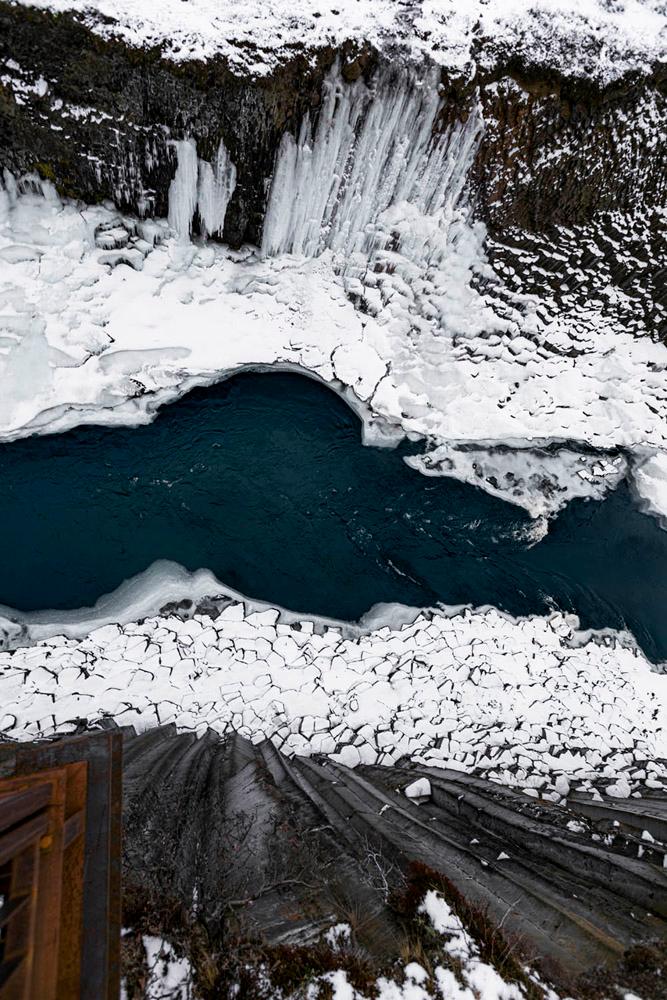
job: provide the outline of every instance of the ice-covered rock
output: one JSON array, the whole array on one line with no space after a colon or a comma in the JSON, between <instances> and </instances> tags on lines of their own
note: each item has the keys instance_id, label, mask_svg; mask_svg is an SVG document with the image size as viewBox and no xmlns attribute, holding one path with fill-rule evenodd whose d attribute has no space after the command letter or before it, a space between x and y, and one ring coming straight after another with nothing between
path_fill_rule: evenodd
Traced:
<instances>
[{"instance_id":1,"label":"ice-covered rock","mask_svg":"<svg viewBox=\"0 0 667 1000\"><path fill-rule=\"evenodd\" d=\"M140 622L104 626L100 607L89 615L86 638L58 636L0 654L0 701L5 735L22 740L52 734L82 718L93 721L107 714L143 729L169 721L186 730L237 731L254 742L270 738L287 754L325 753L350 767L370 763L390 764L405 756L431 766L477 772L556 801L605 775L608 795L625 797L644 787L661 787L667 779L667 674L656 673L627 638L578 633L573 616L513 620L492 609L454 613L414 611L410 621L400 617L363 629L249 609L238 601L229 603L214 621L195 613L192 619L155 615ZM145 581L151 593L124 596L147 607L160 587L186 593L187 573L169 580L164 572ZM429 795L428 781L419 780L404 791L419 802ZM192 593L211 591L211 578L199 573L192 581ZM73 628L64 612L61 632ZM47 635L59 629L52 619Z\"/></svg>"}]
</instances>

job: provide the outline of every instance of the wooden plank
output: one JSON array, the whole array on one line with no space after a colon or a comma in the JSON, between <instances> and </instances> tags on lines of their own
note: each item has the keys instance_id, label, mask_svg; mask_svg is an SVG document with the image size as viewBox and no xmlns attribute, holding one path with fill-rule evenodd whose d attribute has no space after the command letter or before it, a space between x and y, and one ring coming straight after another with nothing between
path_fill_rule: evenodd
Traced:
<instances>
[{"instance_id":1,"label":"wooden plank","mask_svg":"<svg viewBox=\"0 0 667 1000\"><path fill-rule=\"evenodd\" d=\"M6 899L0 909L0 928L4 927L8 922L20 912L20 910L28 905L30 901L29 895L24 895L13 899Z\"/></svg>"},{"instance_id":2,"label":"wooden plank","mask_svg":"<svg viewBox=\"0 0 667 1000\"><path fill-rule=\"evenodd\" d=\"M34 953L32 946L35 918L35 905L37 890L38 857L39 853L38 842L35 841L13 859L9 892L9 898L28 897L29 901L28 905L18 908L7 922L3 961L3 966L14 964L14 969L0 992L0 1000L27 1000Z\"/></svg>"},{"instance_id":3,"label":"wooden plank","mask_svg":"<svg viewBox=\"0 0 667 1000\"><path fill-rule=\"evenodd\" d=\"M12 793L29 801L32 794L33 801L44 800L44 793L48 794L47 806L41 813L10 830L8 834L27 833L37 820L46 821L46 827L38 838L39 854L34 905L34 918L31 924L30 943L32 962L30 973L30 996L44 1000L56 1000L60 936L65 809L67 793L67 772L65 768L55 768L33 774L6 779L1 783L9 801Z\"/></svg>"},{"instance_id":4,"label":"wooden plank","mask_svg":"<svg viewBox=\"0 0 667 1000\"><path fill-rule=\"evenodd\" d=\"M85 820L85 855L83 881L83 936L81 952L81 984L79 1000L117 1000L120 988L121 874L120 839L122 812L122 734L117 730L95 732L55 741L0 748L0 764L3 750L14 755L16 774L26 774L39 769L86 761L88 768Z\"/></svg>"},{"instance_id":5,"label":"wooden plank","mask_svg":"<svg viewBox=\"0 0 667 1000\"><path fill-rule=\"evenodd\" d=\"M56 988L58 973L59 940L61 923L60 919L62 891L63 845L67 775L64 768L48 772L52 782L53 792L48 812L49 818L49 829L47 834L40 842L38 881L34 935L34 956L31 977L31 995L44 1000L56 1000Z\"/></svg>"},{"instance_id":6,"label":"wooden plank","mask_svg":"<svg viewBox=\"0 0 667 1000\"><path fill-rule=\"evenodd\" d=\"M112 848L109 853L109 903L108 907L109 955L107 993L108 1000L116 1000L120 993L121 977L120 947L122 928L122 839L123 817L123 738L121 732L115 732L110 742L109 808L110 814L109 841Z\"/></svg>"},{"instance_id":7,"label":"wooden plank","mask_svg":"<svg viewBox=\"0 0 667 1000\"><path fill-rule=\"evenodd\" d=\"M10 743L6 743L0 742L0 779L8 777L12 777L15 773L16 767L16 749L19 744L14 742Z\"/></svg>"},{"instance_id":8,"label":"wooden plank","mask_svg":"<svg viewBox=\"0 0 667 1000\"><path fill-rule=\"evenodd\" d=\"M47 807L51 797L51 787L47 784L43 784L36 787L18 791L3 791L0 795L0 831L5 830Z\"/></svg>"},{"instance_id":9,"label":"wooden plank","mask_svg":"<svg viewBox=\"0 0 667 1000\"><path fill-rule=\"evenodd\" d=\"M77 837L81 836L84 830L84 815L83 810L79 810L68 818L65 822L63 843L64 849L67 849Z\"/></svg>"},{"instance_id":10,"label":"wooden plank","mask_svg":"<svg viewBox=\"0 0 667 1000\"><path fill-rule=\"evenodd\" d=\"M57 992L57 1000L67 1000L79 996L80 990L82 945L83 939L83 913L84 885L83 881L85 842L85 813L87 789L87 764L83 762L66 765L68 775L65 834L65 851L63 859L63 892L61 908L61 926Z\"/></svg>"},{"instance_id":11,"label":"wooden plank","mask_svg":"<svg viewBox=\"0 0 667 1000\"><path fill-rule=\"evenodd\" d=\"M4 961L0 967L0 1000L24 1000L26 996L27 983L26 982L26 959L24 957L15 959L8 961Z\"/></svg>"},{"instance_id":12,"label":"wooden plank","mask_svg":"<svg viewBox=\"0 0 667 1000\"><path fill-rule=\"evenodd\" d=\"M50 825L46 811L35 816L8 832L0 835L0 864L4 864L10 861L17 855L32 844L37 844L40 838L47 834Z\"/></svg>"}]
</instances>

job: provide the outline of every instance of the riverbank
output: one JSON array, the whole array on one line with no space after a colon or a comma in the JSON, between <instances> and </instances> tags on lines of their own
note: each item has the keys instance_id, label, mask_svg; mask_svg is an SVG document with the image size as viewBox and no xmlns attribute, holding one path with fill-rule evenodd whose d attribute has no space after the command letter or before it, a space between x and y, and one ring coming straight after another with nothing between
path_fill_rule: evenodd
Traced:
<instances>
[{"instance_id":1,"label":"riverbank","mask_svg":"<svg viewBox=\"0 0 667 1000\"><path fill-rule=\"evenodd\" d=\"M87 207L59 200L48 183L36 182L39 192L20 195L12 186L2 193L0 248L6 275L0 366L7 389L0 404L0 439L9 440L30 434L60 431L82 423L139 425L151 420L158 408L198 385L207 385L243 368L296 367L338 389L362 417L368 444L394 443L403 436L428 442L427 456L417 463L423 471L462 478L528 510L535 517L552 514L576 496L601 497L633 468L650 470L667 446L667 401L663 396L666 349L662 343L599 320L584 327L575 309L569 335L566 314L559 319L557 336L549 325L541 346L533 311L531 340L519 336L515 324L490 337L496 299L474 292L481 311L463 339L424 329L416 345L403 314L409 305L396 276L386 275L386 289L376 288L377 309L360 308L354 282L337 273L329 250L310 260L289 255L263 258L250 248L237 252L216 244L185 243L170 237L166 224L123 219L110 207ZM653 513L664 515L665 493L660 477L644 474L633 481ZM94 241L115 226L122 247L101 250Z\"/></svg>"},{"instance_id":2,"label":"riverbank","mask_svg":"<svg viewBox=\"0 0 667 1000\"><path fill-rule=\"evenodd\" d=\"M1 730L7 737L25 739L72 731L81 719L90 723L106 716L141 730L173 721L182 730L236 732L253 741L268 738L287 754L326 754L343 763L392 763L402 758L469 771L557 800L571 788L590 791L600 777L609 782L609 795L624 797L647 788L667 787L667 675L654 673L636 649L612 636L588 637L577 632L577 621L560 615L513 622L493 609L463 612L447 617L438 611L419 613L411 624L378 627L354 637L329 624L316 628L312 621L281 622L278 610L254 612L232 602L213 619L204 614L185 620L172 615L94 629L83 641L57 636L29 648L0 653Z\"/></svg>"}]
</instances>

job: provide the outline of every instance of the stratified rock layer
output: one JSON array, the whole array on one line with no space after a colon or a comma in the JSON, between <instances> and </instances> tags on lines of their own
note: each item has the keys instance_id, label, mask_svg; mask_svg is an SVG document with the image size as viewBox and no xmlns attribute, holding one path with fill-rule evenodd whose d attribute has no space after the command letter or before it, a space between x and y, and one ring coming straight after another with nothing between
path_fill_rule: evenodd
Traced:
<instances>
[{"instance_id":1,"label":"stratified rock layer","mask_svg":"<svg viewBox=\"0 0 667 1000\"><path fill-rule=\"evenodd\" d=\"M194 897L211 939L219 945L245 938L269 945L310 943L355 912L355 944L378 960L398 957L403 929L389 898L400 890L415 863L444 874L469 903L486 910L490 920L521 939L523 950L551 974L570 984L596 965L614 963L626 949L642 941L667 938L667 877L661 868L667 836L667 800L662 796L612 805L599 819L586 819L588 803L574 798L557 807L455 772L418 766L361 767L354 770L325 759L287 759L267 742L255 746L236 736L222 742L210 732L200 739L165 726L136 736L131 728L125 732L125 882L134 899L168 899L187 908ZM419 778L429 793L417 804L403 792ZM639 826L652 826L654 839L643 838Z\"/></svg>"}]
</instances>

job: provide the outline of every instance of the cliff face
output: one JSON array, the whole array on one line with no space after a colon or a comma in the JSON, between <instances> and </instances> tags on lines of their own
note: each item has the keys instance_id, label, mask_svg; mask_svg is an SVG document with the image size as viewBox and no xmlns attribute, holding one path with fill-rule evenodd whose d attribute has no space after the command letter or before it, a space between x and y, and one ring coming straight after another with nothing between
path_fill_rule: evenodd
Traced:
<instances>
[{"instance_id":1,"label":"cliff face","mask_svg":"<svg viewBox=\"0 0 667 1000\"><path fill-rule=\"evenodd\" d=\"M370 81L380 64L391 66L391 58L346 42L339 51L329 46L305 53L295 52L269 75L254 77L233 72L224 56L178 63L163 58L159 49L132 48L119 40L101 38L69 12L56 14L4 2L0 2L0 165L19 175L35 171L54 182L61 193L90 202L111 199L123 210L143 215L167 215L168 189L177 167L173 139L194 138L200 158L211 161L222 139L237 169L237 183L225 218L224 239L231 244L260 243L268 186L282 133L296 132L305 115L317 115L324 77L338 57L344 79L351 81L363 74ZM473 172L477 213L497 235L512 225L541 232L552 224L586 224L600 211L626 210L663 201L667 187L667 165L651 148L666 116L665 81L658 72L603 89L576 80L543 75L538 68L503 64L467 79L442 76L445 99L444 120L466 119L478 89L484 118L484 130Z\"/></svg>"},{"instance_id":2,"label":"cliff face","mask_svg":"<svg viewBox=\"0 0 667 1000\"><path fill-rule=\"evenodd\" d=\"M667 166L664 156L656 155L656 140L667 128L667 87L659 75L602 92L563 81L531 79L518 75L481 89L486 129L477 164L477 178L483 211L493 231L500 232L508 226L519 226L539 232L554 224L570 226L588 223L600 212L629 211L642 207L664 204L667 188Z\"/></svg>"},{"instance_id":3,"label":"cliff face","mask_svg":"<svg viewBox=\"0 0 667 1000\"><path fill-rule=\"evenodd\" d=\"M211 158L222 137L238 170L236 189L226 215L225 237L230 243L259 242L266 190L281 133L317 103L323 73L335 56L323 52L313 67L299 57L270 78L254 81L234 76L220 58L205 64L193 62L179 65L162 60L158 51L132 49L119 42L102 40L67 14L56 15L2 3L0 7L0 58L4 64L0 78L0 164L18 175L34 170L53 182L63 194L92 203L111 198L123 210L143 215L167 215L168 188L176 170L176 153L169 140L193 136L202 158Z\"/></svg>"}]
</instances>

